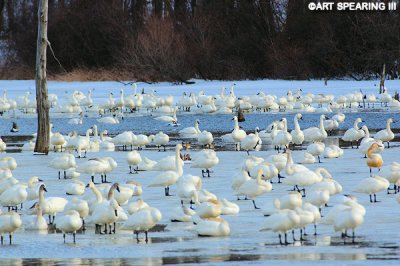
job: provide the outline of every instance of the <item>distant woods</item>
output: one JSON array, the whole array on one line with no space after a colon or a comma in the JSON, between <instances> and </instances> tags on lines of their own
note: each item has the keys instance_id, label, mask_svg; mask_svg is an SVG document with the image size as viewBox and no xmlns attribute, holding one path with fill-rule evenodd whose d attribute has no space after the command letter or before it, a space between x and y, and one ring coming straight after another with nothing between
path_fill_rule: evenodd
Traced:
<instances>
[{"instance_id":1,"label":"distant woods","mask_svg":"<svg viewBox=\"0 0 400 266\"><path fill-rule=\"evenodd\" d=\"M239 79L282 78L289 79L330 78L348 76L358 79L378 77L385 62L388 78L398 78L400 51L400 11L340 12L322 12L308 11L306 0L96 0L49 0L49 14L48 37L59 65L48 48L48 73L54 75L61 75L75 71L102 72L111 73L109 79L133 79L145 81L163 81L184 82L192 78L213 79ZM38 0L0 0L1 19L0 24L2 78L34 78Z\"/></svg>"}]
</instances>

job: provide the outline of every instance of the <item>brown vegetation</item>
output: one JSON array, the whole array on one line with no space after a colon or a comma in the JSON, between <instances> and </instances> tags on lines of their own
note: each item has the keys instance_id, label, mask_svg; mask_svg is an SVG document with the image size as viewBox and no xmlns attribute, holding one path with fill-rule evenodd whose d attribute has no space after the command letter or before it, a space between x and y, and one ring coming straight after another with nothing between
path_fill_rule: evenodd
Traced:
<instances>
[{"instance_id":1,"label":"brown vegetation","mask_svg":"<svg viewBox=\"0 0 400 266\"><path fill-rule=\"evenodd\" d=\"M191 78L222 79L292 78L299 79L351 76L358 79L377 77L383 64L386 63L388 76L398 78L398 62L400 58L400 12L312 12L307 10L307 1L299 0L173 0L49 0L49 38L54 55L48 48L48 70L50 78L68 80L129 80L185 82ZM18 1L0 0L1 21L0 26L1 49L3 56L0 72L1 78L20 79L34 77L36 31L37 20L36 16L37 0L24 0Z\"/></svg>"}]
</instances>

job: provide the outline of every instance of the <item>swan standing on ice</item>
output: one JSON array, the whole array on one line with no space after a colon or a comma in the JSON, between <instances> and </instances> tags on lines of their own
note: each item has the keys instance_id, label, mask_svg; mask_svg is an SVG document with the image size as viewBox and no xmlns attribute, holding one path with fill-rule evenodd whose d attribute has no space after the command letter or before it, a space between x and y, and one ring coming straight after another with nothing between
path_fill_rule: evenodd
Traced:
<instances>
[{"instance_id":1,"label":"swan standing on ice","mask_svg":"<svg viewBox=\"0 0 400 266\"><path fill-rule=\"evenodd\" d=\"M370 134L367 126L363 124L362 129L364 130L365 134L364 138L361 140L359 148L359 152L363 154L364 154L364 158L367 158L367 154L368 150L374 142L375 143L382 144L382 141L378 140L374 140L376 139L370 137ZM383 147L382 148L378 148L373 151L375 152L380 152L384 149L384 145L379 145Z\"/></svg>"},{"instance_id":2,"label":"swan standing on ice","mask_svg":"<svg viewBox=\"0 0 400 266\"><path fill-rule=\"evenodd\" d=\"M286 118L284 118L280 121L283 121L284 125L283 130L279 131L274 137L272 141L272 144L276 146L278 151L278 154L281 147L282 146L284 146L286 150L288 148L289 144L292 140L292 136L291 135L287 130L287 122Z\"/></svg>"},{"instance_id":3,"label":"swan standing on ice","mask_svg":"<svg viewBox=\"0 0 400 266\"><path fill-rule=\"evenodd\" d=\"M320 117L320 123L319 128L315 127L311 127L304 130L303 129L303 133L305 137L305 141L311 142L320 141L320 142L324 141L327 137L327 133L324 127L324 121L326 118L326 116L322 114Z\"/></svg>"},{"instance_id":4,"label":"swan standing on ice","mask_svg":"<svg viewBox=\"0 0 400 266\"><path fill-rule=\"evenodd\" d=\"M362 193L369 194L371 204L373 202L378 202L376 199L376 193L386 190L389 188L390 184L388 180L382 177L378 176L374 175L376 176L366 178L361 181L355 188L354 191ZM372 195L374 196L374 200L372 200Z\"/></svg>"},{"instance_id":5,"label":"swan standing on ice","mask_svg":"<svg viewBox=\"0 0 400 266\"><path fill-rule=\"evenodd\" d=\"M255 209L260 209L256 206L254 198L261 195L271 191L272 190L272 186L270 182L267 182L261 179L262 175L262 169L259 169L257 173L257 178L255 179L251 179L246 181L239 187L237 191L237 195L244 195L248 197L253 198L252 201Z\"/></svg>"},{"instance_id":6,"label":"swan standing on ice","mask_svg":"<svg viewBox=\"0 0 400 266\"><path fill-rule=\"evenodd\" d=\"M139 240L138 236L140 231L144 231L145 235L145 242L148 243L148 231L152 228L161 220L162 216L161 212L157 209L152 207L148 207L139 210L128 217L128 220L123 224L122 229L125 230L132 230L136 236L137 242L139 242Z\"/></svg>"},{"instance_id":7,"label":"swan standing on ice","mask_svg":"<svg viewBox=\"0 0 400 266\"><path fill-rule=\"evenodd\" d=\"M194 154L192 160L192 168L201 168L202 170L202 175L204 178L206 173L208 178L209 176L210 178L210 168L211 168L215 166L219 163L219 157L218 159L216 152L213 150L206 149Z\"/></svg>"},{"instance_id":8,"label":"swan standing on ice","mask_svg":"<svg viewBox=\"0 0 400 266\"><path fill-rule=\"evenodd\" d=\"M261 148L262 142L258 134L259 133L259 129L260 128L256 127L254 135L253 133L251 133L241 140L240 145L247 153L249 156L249 151L252 150L258 150Z\"/></svg>"},{"instance_id":9,"label":"swan standing on ice","mask_svg":"<svg viewBox=\"0 0 400 266\"><path fill-rule=\"evenodd\" d=\"M180 157L180 150L182 149L182 145L181 144L177 144L175 154L176 152L175 165L175 170L165 171L162 172L157 176L150 182L149 187L160 187L160 186L165 188L165 196L171 196L169 192L169 187L177 182L179 178L183 175L183 166L178 158Z\"/></svg>"},{"instance_id":10,"label":"swan standing on ice","mask_svg":"<svg viewBox=\"0 0 400 266\"><path fill-rule=\"evenodd\" d=\"M130 172L128 173L132 174L134 173L137 174L138 172L138 167L139 165L142 161L142 159L139 152L137 151L130 151L132 152L128 152L127 155L126 160L129 166ZM132 165L134 168L134 172L132 172Z\"/></svg>"},{"instance_id":11,"label":"swan standing on ice","mask_svg":"<svg viewBox=\"0 0 400 266\"><path fill-rule=\"evenodd\" d=\"M153 142L156 146L158 149L158 151L160 151L160 147L163 147L164 151L166 151L166 145L168 144L169 140L169 136L161 131L154 135L154 137Z\"/></svg>"},{"instance_id":12,"label":"swan standing on ice","mask_svg":"<svg viewBox=\"0 0 400 266\"><path fill-rule=\"evenodd\" d=\"M57 197L49 197L45 198L44 196L44 192L47 192L46 187L43 183L39 188L39 200L38 202L43 212L43 214L48 214L49 216L49 224L53 224L56 214L61 212L64 211L65 206L68 202L65 198Z\"/></svg>"},{"instance_id":13,"label":"swan standing on ice","mask_svg":"<svg viewBox=\"0 0 400 266\"><path fill-rule=\"evenodd\" d=\"M72 233L73 237L73 241L75 244L76 240L76 231L80 229L82 227L83 223L81 218L78 212L74 210L70 210L61 214L61 215L57 217L55 221L56 227L62 231L63 234L64 244L65 242L66 233Z\"/></svg>"},{"instance_id":14,"label":"swan standing on ice","mask_svg":"<svg viewBox=\"0 0 400 266\"><path fill-rule=\"evenodd\" d=\"M386 129L384 129L378 132L374 135L374 139L379 140L380 140L383 142L387 142L389 149L390 145L389 142L394 139L394 134L391 129L390 125L392 124L390 123L394 123L393 119L391 118L390 117L387 121L386 125Z\"/></svg>"},{"instance_id":15,"label":"swan standing on ice","mask_svg":"<svg viewBox=\"0 0 400 266\"><path fill-rule=\"evenodd\" d=\"M20 216L20 215L14 212L9 212L5 213L1 213L0 216L0 227L1 243L3 246L3 234L8 232L9 236L9 240L10 246L12 243L12 235L17 229L21 227L22 223Z\"/></svg>"},{"instance_id":16,"label":"swan standing on ice","mask_svg":"<svg viewBox=\"0 0 400 266\"><path fill-rule=\"evenodd\" d=\"M242 140L246 137L246 133L242 128L241 130L238 123L238 119L237 116L233 116L235 117L231 120L234 120L234 129L231 134L231 136L233 140L235 143L235 150L240 150L240 144Z\"/></svg>"},{"instance_id":17,"label":"swan standing on ice","mask_svg":"<svg viewBox=\"0 0 400 266\"><path fill-rule=\"evenodd\" d=\"M76 167L76 163L75 158L72 154L65 153L63 154L58 156L54 158L50 161L49 166L50 167L54 169L59 170L58 173L58 179L62 178L61 177L61 171L65 172L64 173L64 179L68 178L67 177L66 174L66 170L72 168Z\"/></svg>"},{"instance_id":18,"label":"swan standing on ice","mask_svg":"<svg viewBox=\"0 0 400 266\"><path fill-rule=\"evenodd\" d=\"M291 142L296 145L301 145L305 139L304 134L300 127L299 123L299 119L302 120L303 120L302 115L299 113L295 115L294 120L294 126L295 128L290 133L292 137L292 141Z\"/></svg>"},{"instance_id":19,"label":"swan standing on ice","mask_svg":"<svg viewBox=\"0 0 400 266\"><path fill-rule=\"evenodd\" d=\"M344 141L350 141L352 147L353 149L353 143L355 140L357 148L360 146L359 145L358 141L365 136L365 132L358 126L359 123L364 122L361 118L357 118L354 123L353 127L347 130L344 135L342 139Z\"/></svg>"}]
</instances>

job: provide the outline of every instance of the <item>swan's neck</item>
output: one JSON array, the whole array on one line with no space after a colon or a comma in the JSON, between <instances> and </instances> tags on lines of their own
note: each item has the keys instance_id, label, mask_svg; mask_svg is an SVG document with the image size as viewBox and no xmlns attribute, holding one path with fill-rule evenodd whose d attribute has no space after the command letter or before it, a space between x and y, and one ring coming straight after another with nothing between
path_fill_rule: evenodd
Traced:
<instances>
[{"instance_id":1,"label":"swan's neck","mask_svg":"<svg viewBox=\"0 0 400 266\"><path fill-rule=\"evenodd\" d=\"M367 152L367 157L371 159L372 157L372 153L375 148L371 147L370 147Z\"/></svg>"},{"instance_id":2,"label":"swan's neck","mask_svg":"<svg viewBox=\"0 0 400 266\"><path fill-rule=\"evenodd\" d=\"M102 201L103 197L102 199L102 194L100 192L97 188L97 187L94 186L90 188L92 189L92 190L95 195L96 199L96 200L98 203Z\"/></svg>"},{"instance_id":3,"label":"swan's neck","mask_svg":"<svg viewBox=\"0 0 400 266\"><path fill-rule=\"evenodd\" d=\"M287 161L286 164L285 169L288 175L293 175L294 172L292 168L293 161L292 158L291 153L288 153L287 157Z\"/></svg>"},{"instance_id":4,"label":"swan's neck","mask_svg":"<svg viewBox=\"0 0 400 266\"><path fill-rule=\"evenodd\" d=\"M235 123L234 129L237 130L239 129L239 126L238 121L236 118Z\"/></svg>"},{"instance_id":5,"label":"swan's neck","mask_svg":"<svg viewBox=\"0 0 400 266\"><path fill-rule=\"evenodd\" d=\"M358 125L359 123L358 118L354 123L354 127L357 131L359 129Z\"/></svg>"},{"instance_id":6,"label":"swan's neck","mask_svg":"<svg viewBox=\"0 0 400 266\"><path fill-rule=\"evenodd\" d=\"M283 128L284 132L287 132L287 120L282 121L284 122L284 130Z\"/></svg>"},{"instance_id":7,"label":"swan's neck","mask_svg":"<svg viewBox=\"0 0 400 266\"><path fill-rule=\"evenodd\" d=\"M325 131L324 125L323 121L324 119L322 116L320 119L320 129L321 131Z\"/></svg>"},{"instance_id":8,"label":"swan's neck","mask_svg":"<svg viewBox=\"0 0 400 266\"><path fill-rule=\"evenodd\" d=\"M371 138L370 137L370 135L369 130L366 126L364 129L365 133L365 139Z\"/></svg>"},{"instance_id":9,"label":"swan's neck","mask_svg":"<svg viewBox=\"0 0 400 266\"><path fill-rule=\"evenodd\" d=\"M44 190L40 190L39 193L39 203L40 205L43 204L44 200Z\"/></svg>"},{"instance_id":10,"label":"swan's neck","mask_svg":"<svg viewBox=\"0 0 400 266\"><path fill-rule=\"evenodd\" d=\"M112 186L109 191L107 196L107 200L109 200L109 201L114 198L115 188L116 187Z\"/></svg>"},{"instance_id":11,"label":"swan's neck","mask_svg":"<svg viewBox=\"0 0 400 266\"><path fill-rule=\"evenodd\" d=\"M197 121L195 124L195 128L197 132L201 132L200 131Z\"/></svg>"},{"instance_id":12,"label":"swan's neck","mask_svg":"<svg viewBox=\"0 0 400 266\"><path fill-rule=\"evenodd\" d=\"M390 127L391 122L389 121L387 121L386 125L386 129L389 133L391 130L391 125Z\"/></svg>"},{"instance_id":13,"label":"swan's neck","mask_svg":"<svg viewBox=\"0 0 400 266\"><path fill-rule=\"evenodd\" d=\"M300 131L301 130L300 127L298 120L298 118L296 115L294 119L295 131Z\"/></svg>"},{"instance_id":14,"label":"swan's neck","mask_svg":"<svg viewBox=\"0 0 400 266\"><path fill-rule=\"evenodd\" d=\"M183 174L183 169L180 161L181 161L180 153L180 149L177 148L176 150L175 165L176 168L175 168L177 172L180 176Z\"/></svg>"},{"instance_id":15,"label":"swan's neck","mask_svg":"<svg viewBox=\"0 0 400 266\"><path fill-rule=\"evenodd\" d=\"M104 134L103 136L104 132L101 132L100 135L100 140L103 141L104 141Z\"/></svg>"}]
</instances>

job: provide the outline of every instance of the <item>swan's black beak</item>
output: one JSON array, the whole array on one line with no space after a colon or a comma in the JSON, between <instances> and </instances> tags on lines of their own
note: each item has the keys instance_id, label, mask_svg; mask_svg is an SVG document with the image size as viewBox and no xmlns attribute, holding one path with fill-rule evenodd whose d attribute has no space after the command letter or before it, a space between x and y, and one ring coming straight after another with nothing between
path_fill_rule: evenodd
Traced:
<instances>
[{"instance_id":1,"label":"swan's black beak","mask_svg":"<svg viewBox=\"0 0 400 266\"><path fill-rule=\"evenodd\" d=\"M36 201L29 209L34 209L37 203Z\"/></svg>"},{"instance_id":2,"label":"swan's black beak","mask_svg":"<svg viewBox=\"0 0 400 266\"><path fill-rule=\"evenodd\" d=\"M46 188L47 187L43 187L43 190L46 192L48 192Z\"/></svg>"},{"instance_id":3,"label":"swan's black beak","mask_svg":"<svg viewBox=\"0 0 400 266\"><path fill-rule=\"evenodd\" d=\"M234 119L235 118L230 119L233 121Z\"/></svg>"},{"instance_id":4,"label":"swan's black beak","mask_svg":"<svg viewBox=\"0 0 400 266\"><path fill-rule=\"evenodd\" d=\"M118 213L116 209L115 212L115 216L118 216Z\"/></svg>"},{"instance_id":5,"label":"swan's black beak","mask_svg":"<svg viewBox=\"0 0 400 266\"><path fill-rule=\"evenodd\" d=\"M38 179L38 182L43 182L43 180L42 179Z\"/></svg>"},{"instance_id":6,"label":"swan's black beak","mask_svg":"<svg viewBox=\"0 0 400 266\"><path fill-rule=\"evenodd\" d=\"M89 183L84 187L88 188L89 187Z\"/></svg>"},{"instance_id":7,"label":"swan's black beak","mask_svg":"<svg viewBox=\"0 0 400 266\"><path fill-rule=\"evenodd\" d=\"M363 123L365 123L365 120L360 121Z\"/></svg>"},{"instance_id":8,"label":"swan's black beak","mask_svg":"<svg viewBox=\"0 0 400 266\"><path fill-rule=\"evenodd\" d=\"M303 117L301 115L300 120L303 120Z\"/></svg>"},{"instance_id":9,"label":"swan's black beak","mask_svg":"<svg viewBox=\"0 0 400 266\"><path fill-rule=\"evenodd\" d=\"M119 193L120 191L120 189L118 185L116 188L116 189Z\"/></svg>"}]
</instances>

